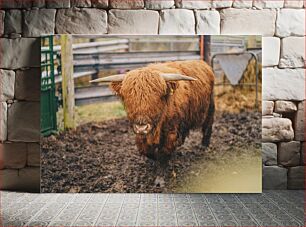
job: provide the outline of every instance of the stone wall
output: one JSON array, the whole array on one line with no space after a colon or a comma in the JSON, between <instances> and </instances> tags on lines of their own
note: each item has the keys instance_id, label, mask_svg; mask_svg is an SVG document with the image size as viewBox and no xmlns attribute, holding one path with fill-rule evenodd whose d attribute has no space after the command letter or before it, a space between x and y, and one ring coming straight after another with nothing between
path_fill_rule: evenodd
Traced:
<instances>
[{"instance_id":1,"label":"stone wall","mask_svg":"<svg viewBox=\"0 0 306 227\"><path fill-rule=\"evenodd\" d=\"M40 70L40 40L36 38L17 38L13 39L9 38L0 38L1 55L0 70L0 99L1 103L0 114L1 123L0 124L0 161L1 189L9 189L33 191L39 191L40 171Z\"/></svg>"},{"instance_id":2,"label":"stone wall","mask_svg":"<svg viewBox=\"0 0 306 227\"><path fill-rule=\"evenodd\" d=\"M265 188L297 189L303 187L304 167L305 162L303 153L305 145L304 132L305 68L305 2L301 0L60 0L0 0L0 45L2 56L0 64L0 96L1 102L0 109L1 171L1 185L2 189L39 190L39 69L39 40L34 38L44 34L66 33L83 34L203 34L209 35L218 34L230 35L241 34L263 35L263 100L263 142L263 183Z\"/></svg>"}]
</instances>

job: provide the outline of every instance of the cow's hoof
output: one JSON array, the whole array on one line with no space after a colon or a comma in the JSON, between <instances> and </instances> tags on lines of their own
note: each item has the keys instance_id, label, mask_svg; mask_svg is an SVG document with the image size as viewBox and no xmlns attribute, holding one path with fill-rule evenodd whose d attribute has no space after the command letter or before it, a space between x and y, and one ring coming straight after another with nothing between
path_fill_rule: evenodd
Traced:
<instances>
[{"instance_id":1,"label":"cow's hoof","mask_svg":"<svg viewBox=\"0 0 306 227\"><path fill-rule=\"evenodd\" d=\"M150 152L149 151L146 155L146 157L152 160L156 160L155 159L154 153Z\"/></svg>"},{"instance_id":2,"label":"cow's hoof","mask_svg":"<svg viewBox=\"0 0 306 227\"><path fill-rule=\"evenodd\" d=\"M203 140L201 144L202 146L202 148L207 149L209 147L209 143L211 142L204 140Z\"/></svg>"},{"instance_id":3,"label":"cow's hoof","mask_svg":"<svg viewBox=\"0 0 306 227\"><path fill-rule=\"evenodd\" d=\"M154 183L156 187L160 187L161 188L165 187L165 182L163 177L157 176Z\"/></svg>"},{"instance_id":4,"label":"cow's hoof","mask_svg":"<svg viewBox=\"0 0 306 227\"><path fill-rule=\"evenodd\" d=\"M156 149L151 149L147 151L146 154L147 158L151 159L152 160L157 160L157 153Z\"/></svg>"}]
</instances>

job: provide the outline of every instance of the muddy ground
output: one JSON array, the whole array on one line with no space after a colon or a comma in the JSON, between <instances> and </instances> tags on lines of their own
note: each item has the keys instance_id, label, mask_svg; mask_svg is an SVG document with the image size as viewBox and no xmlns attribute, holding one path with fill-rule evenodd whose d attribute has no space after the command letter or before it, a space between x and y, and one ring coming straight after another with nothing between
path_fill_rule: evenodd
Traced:
<instances>
[{"instance_id":1,"label":"muddy ground","mask_svg":"<svg viewBox=\"0 0 306 227\"><path fill-rule=\"evenodd\" d=\"M197 174L194 167L200 163L205 166L205 161L217 160L226 163L230 157L251 156L258 155L261 136L261 113L255 112L243 112L238 114L228 113L216 113L210 147L206 149L201 148L201 132L197 130L191 132L184 145L177 149L177 156L174 165L176 177L173 177L172 170L169 166L165 180L165 188L155 187L154 181L156 177L154 161L139 156L134 141L134 135L126 118L118 119L97 123L90 123L80 126L74 131L65 132L45 138L42 142L42 157L41 188L42 192L173 192L183 185L189 183L185 173Z\"/></svg>"}]
</instances>

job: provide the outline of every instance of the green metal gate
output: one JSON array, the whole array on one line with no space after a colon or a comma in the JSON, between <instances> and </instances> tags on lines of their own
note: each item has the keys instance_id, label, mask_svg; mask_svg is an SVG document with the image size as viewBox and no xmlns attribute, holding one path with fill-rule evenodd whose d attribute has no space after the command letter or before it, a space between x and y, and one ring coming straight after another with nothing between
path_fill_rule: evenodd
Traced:
<instances>
[{"instance_id":1,"label":"green metal gate","mask_svg":"<svg viewBox=\"0 0 306 227\"><path fill-rule=\"evenodd\" d=\"M41 37L41 96L41 132L43 136L47 136L57 131L57 123L56 119L57 105L57 100L55 94L56 86L55 88L54 67L54 61L53 40L53 36L47 36L45 37Z\"/></svg>"}]
</instances>

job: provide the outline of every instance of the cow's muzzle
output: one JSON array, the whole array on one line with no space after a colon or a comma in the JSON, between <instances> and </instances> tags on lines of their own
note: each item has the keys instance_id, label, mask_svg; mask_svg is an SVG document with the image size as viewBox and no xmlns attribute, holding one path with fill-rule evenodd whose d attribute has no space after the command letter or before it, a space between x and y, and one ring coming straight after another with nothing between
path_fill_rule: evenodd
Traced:
<instances>
[{"instance_id":1,"label":"cow's muzzle","mask_svg":"<svg viewBox=\"0 0 306 227\"><path fill-rule=\"evenodd\" d=\"M150 124L133 124L133 129L136 134L148 134L150 132L151 128L152 128Z\"/></svg>"}]
</instances>

